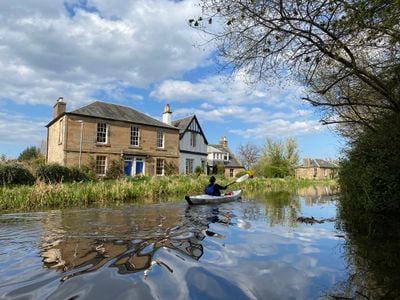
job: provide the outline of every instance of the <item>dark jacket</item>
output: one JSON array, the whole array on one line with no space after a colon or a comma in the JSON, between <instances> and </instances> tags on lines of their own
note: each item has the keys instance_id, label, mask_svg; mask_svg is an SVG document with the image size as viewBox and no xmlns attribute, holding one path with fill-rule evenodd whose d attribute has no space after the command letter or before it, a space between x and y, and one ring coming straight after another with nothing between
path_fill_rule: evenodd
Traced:
<instances>
[{"instance_id":1,"label":"dark jacket","mask_svg":"<svg viewBox=\"0 0 400 300\"><path fill-rule=\"evenodd\" d=\"M223 190L227 188L227 186L220 186L219 184L213 183L211 183L207 185L205 189L205 194L216 196L220 196L221 194L220 190Z\"/></svg>"}]
</instances>

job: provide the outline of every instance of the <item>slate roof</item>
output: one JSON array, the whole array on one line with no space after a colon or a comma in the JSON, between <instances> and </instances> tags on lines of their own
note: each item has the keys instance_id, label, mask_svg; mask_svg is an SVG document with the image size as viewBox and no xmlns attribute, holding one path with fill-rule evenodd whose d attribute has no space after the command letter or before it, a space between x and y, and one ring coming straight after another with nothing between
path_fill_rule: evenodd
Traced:
<instances>
[{"instance_id":1,"label":"slate roof","mask_svg":"<svg viewBox=\"0 0 400 300\"><path fill-rule=\"evenodd\" d=\"M176 127L179 128L180 138L182 138L185 132L192 121L194 118L198 124L201 134L202 134L206 144L208 145L208 142L202 129L195 115L193 115L181 119L175 120L170 123L172 123L171 125Z\"/></svg>"},{"instance_id":2,"label":"slate roof","mask_svg":"<svg viewBox=\"0 0 400 300\"><path fill-rule=\"evenodd\" d=\"M125 106L109 103L98 101L92 103L81 108L75 110L66 114L76 115L87 116L118 121L122 121L140 124L153 126L174 129L178 128L171 126L151 117L132 108Z\"/></svg>"},{"instance_id":3,"label":"slate roof","mask_svg":"<svg viewBox=\"0 0 400 300\"><path fill-rule=\"evenodd\" d=\"M243 168L243 166L231 151L229 148L224 146L220 144L211 144L213 145L208 145L215 148L223 152L228 152L229 154L229 159L228 163L224 164L227 168L231 167L232 168Z\"/></svg>"},{"instance_id":4,"label":"slate roof","mask_svg":"<svg viewBox=\"0 0 400 300\"><path fill-rule=\"evenodd\" d=\"M178 128L179 128L180 135L181 134L183 134L187 128L194 117L195 116L189 116L187 117L173 121L172 120L172 125Z\"/></svg>"},{"instance_id":5,"label":"slate roof","mask_svg":"<svg viewBox=\"0 0 400 300\"><path fill-rule=\"evenodd\" d=\"M338 165L337 164L326 160L320 159L304 159L303 164L298 167L307 168L324 168L337 169L338 167Z\"/></svg>"}]
</instances>

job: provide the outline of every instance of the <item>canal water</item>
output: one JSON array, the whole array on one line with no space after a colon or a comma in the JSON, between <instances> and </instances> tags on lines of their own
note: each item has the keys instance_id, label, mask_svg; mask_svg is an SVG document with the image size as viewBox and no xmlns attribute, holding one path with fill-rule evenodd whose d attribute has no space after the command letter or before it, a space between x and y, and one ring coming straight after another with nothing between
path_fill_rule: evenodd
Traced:
<instances>
[{"instance_id":1,"label":"canal water","mask_svg":"<svg viewBox=\"0 0 400 300\"><path fill-rule=\"evenodd\" d=\"M325 187L299 190L296 194L280 192L248 196L240 202L190 207L182 201L139 205L131 204L117 207L56 210L44 212L5 214L0 215L0 299L314 299L357 296L355 285L349 285L356 273L356 266L350 256L347 246L347 236L336 217L337 196ZM298 217L312 217L321 222L302 222Z\"/></svg>"}]
</instances>

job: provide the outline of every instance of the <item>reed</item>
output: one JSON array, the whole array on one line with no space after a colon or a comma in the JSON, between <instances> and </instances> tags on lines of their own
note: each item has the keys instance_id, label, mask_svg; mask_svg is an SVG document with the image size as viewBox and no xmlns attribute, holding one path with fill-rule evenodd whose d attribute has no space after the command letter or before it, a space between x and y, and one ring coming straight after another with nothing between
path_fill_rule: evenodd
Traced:
<instances>
[{"instance_id":1,"label":"reed","mask_svg":"<svg viewBox=\"0 0 400 300\"><path fill-rule=\"evenodd\" d=\"M208 182L208 177L204 175L200 176L192 176L174 176L156 177L150 178L146 177L135 180L115 180L95 182L83 182L47 184L43 182L38 182L31 186L24 185L16 186L0 186L0 211L25 211L43 209L75 207L84 207L92 205L103 205L117 204L126 202L165 201L175 199L182 199L185 194L197 194L202 193L205 186ZM322 181L287 179L276 179L254 178L238 184L245 192L253 193L253 192L276 191L282 190L293 191L299 188L315 185L336 185L336 181ZM229 183L231 180L221 177L216 180L222 185ZM235 188L234 184L231 188Z\"/></svg>"}]
</instances>

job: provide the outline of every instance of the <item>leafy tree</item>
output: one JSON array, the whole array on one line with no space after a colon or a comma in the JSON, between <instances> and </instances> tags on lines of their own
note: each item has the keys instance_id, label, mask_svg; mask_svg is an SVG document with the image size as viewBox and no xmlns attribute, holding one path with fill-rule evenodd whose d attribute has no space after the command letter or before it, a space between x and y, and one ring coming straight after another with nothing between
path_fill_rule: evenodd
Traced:
<instances>
[{"instance_id":1,"label":"leafy tree","mask_svg":"<svg viewBox=\"0 0 400 300\"><path fill-rule=\"evenodd\" d=\"M244 70L253 81L269 80L273 77L289 76L298 80L308 87L308 94L303 98L324 112L323 124L351 124L352 128L356 127L373 129L375 119L389 112L400 113L400 68L399 59L400 37L400 2L395 0L357 0L353 1L347 0L290 0L286 1L278 0L263 1L247 0L234 1L228 0L202 0L203 16L189 20L190 25L210 34L212 39L218 46L221 57L237 71Z\"/></svg>"},{"instance_id":2,"label":"leafy tree","mask_svg":"<svg viewBox=\"0 0 400 300\"><path fill-rule=\"evenodd\" d=\"M260 157L260 151L259 147L253 144L247 143L247 144L239 146L238 154L239 158L246 170L248 170L252 168L258 161Z\"/></svg>"},{"instance_id":3,"label":"leafy tree","mask_svg":"<svg viewBox=\"0 0 400 300\"><path fill-rule=\"evenodd\" d=\"M259 173L267 177L283 177L294 174L294 167L299 163L299 158L296 141L292 138L287 138L284 142L280 141L275 141L270 138L268 138L262 150L262 154L260 162L257 167Z\"/></svg>"},{"instance_id":4,"label":"leafy tree","mask_svg":"<svg viewBox=\"0 0 400 300\"><path fill-rule=\"evenodd\" d=\"M35 147L36 146L27 147L27 148L21 152L18 158L19 161L30 161L34 159L42 157L42 155L39 148Z\"/></svg>"}]
</instances>

